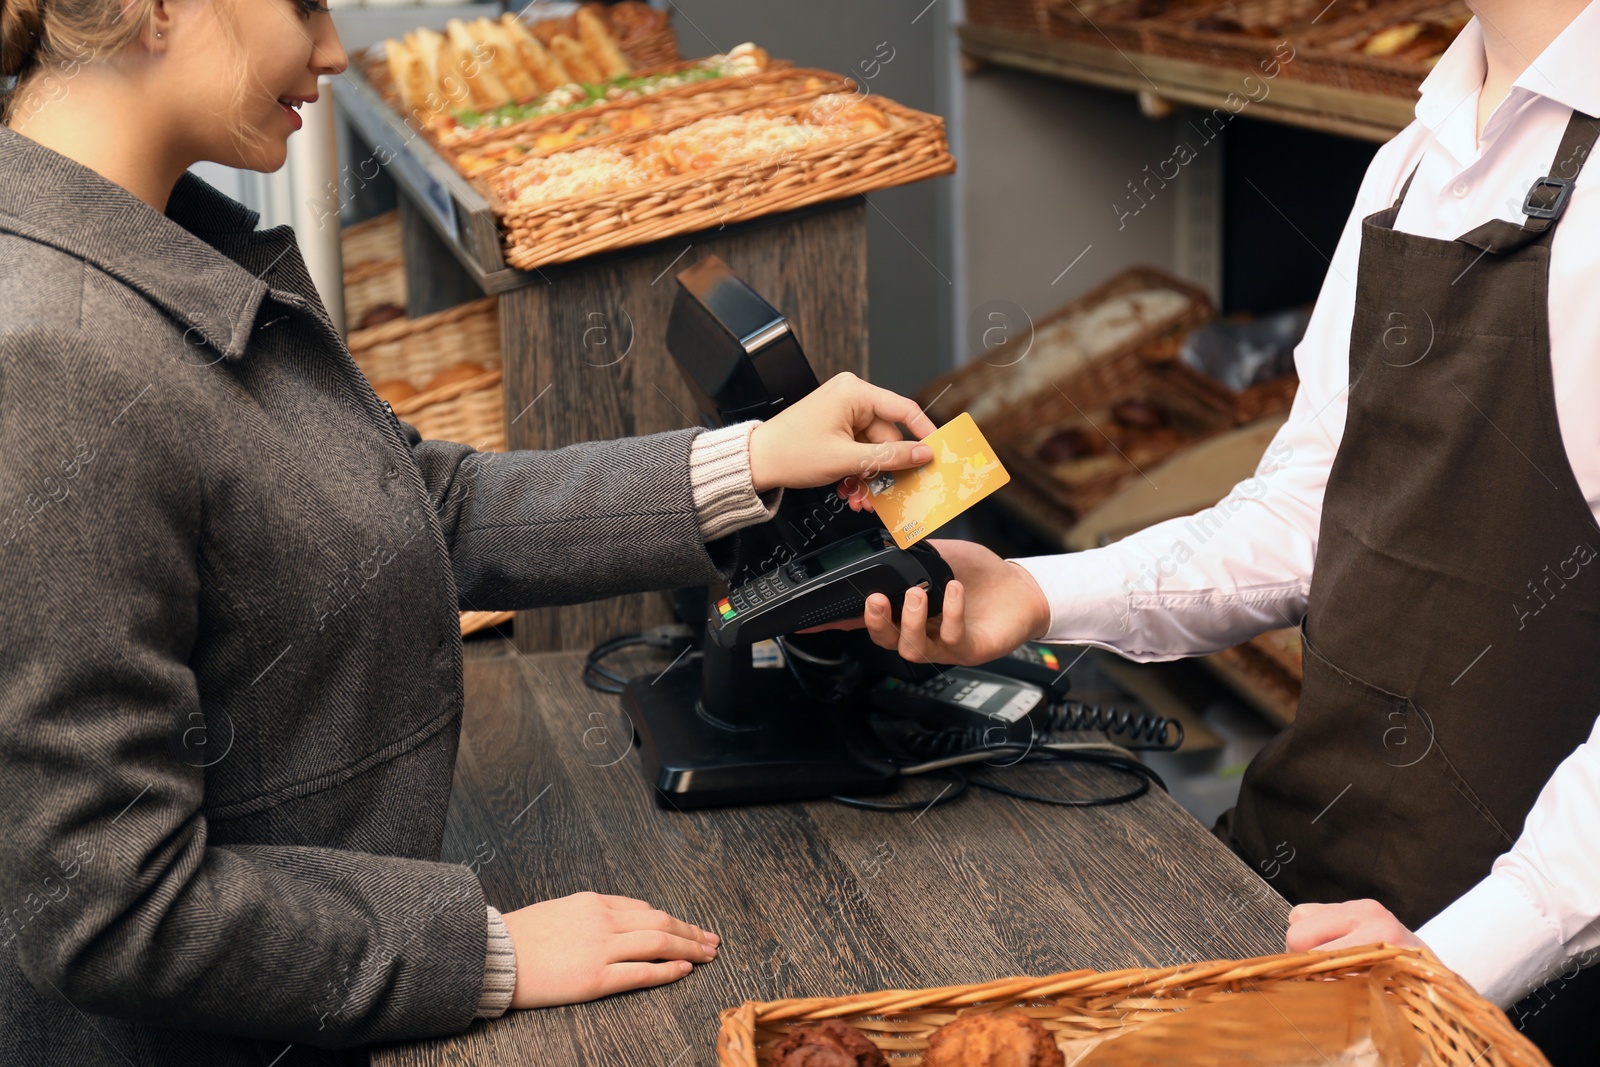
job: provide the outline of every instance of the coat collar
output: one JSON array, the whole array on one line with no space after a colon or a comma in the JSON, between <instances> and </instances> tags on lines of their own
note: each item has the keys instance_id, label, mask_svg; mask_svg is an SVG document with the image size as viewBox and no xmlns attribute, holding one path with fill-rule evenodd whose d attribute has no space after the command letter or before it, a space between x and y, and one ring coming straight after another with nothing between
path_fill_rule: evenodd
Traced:
<instances>
[{"instance_id":1,"label":"coat collar","mask_svg":"<svg viewBox=\"0 0 1600 1067\"><path fill-rule=\"evenodd\" d=\"M242 206L186 171L178 181L164 214L95 171L0 124L0 229L52 247L91 263L147 296L228 359L240 360L249 344L260 304L271 288L260 276L279 259L286 258L295 239L289 226L257 233L258 213Z\"/></svg>"}]
</instances>

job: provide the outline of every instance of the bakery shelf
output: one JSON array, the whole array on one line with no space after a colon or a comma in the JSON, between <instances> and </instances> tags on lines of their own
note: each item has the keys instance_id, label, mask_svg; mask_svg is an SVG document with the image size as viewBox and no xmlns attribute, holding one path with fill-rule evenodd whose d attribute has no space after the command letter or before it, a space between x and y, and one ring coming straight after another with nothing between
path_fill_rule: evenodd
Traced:
<instances>
[{"instance_id":1,"label":"bakery shelf","mask_svg":"<svg viewBox=\"0 0 1600 1067\"><path fill-rule=\"evenodd\" d=\"M1247 97L1242 80L1252 73L1260 80L1260 71L1226 68L1010 30L969 24L958 27L962 51L969 59L1072 81L1137 93L1144 98L1209 108L1225 107L1230 94ZM1387 141L1414 119L1414 102L1398 97L1359 92L1280 77L1272 80L1268 94L1259 102L1250 102L1238 114L1376 142Z\"/></svg>"}]
</instances>

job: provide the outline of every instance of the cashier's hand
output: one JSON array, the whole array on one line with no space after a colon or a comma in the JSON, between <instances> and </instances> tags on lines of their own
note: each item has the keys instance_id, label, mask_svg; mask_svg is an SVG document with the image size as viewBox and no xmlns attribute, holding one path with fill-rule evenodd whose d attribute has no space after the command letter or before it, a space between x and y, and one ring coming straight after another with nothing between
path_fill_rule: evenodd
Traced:
<instances>
[{"instance_id":1,"label":"cashier's hand","mask_svg":"<svg viewBox=\"0 0 1600 1067\"><path fill-rule=\"evenodd\" d=\"M676 919L641 900L586 892L531 905L502 915L515 946L516 976L512 1007L522 1009L584 1002L627 990L663 985L688 975L694 963L708 963L717 955L718 936Z\"/></svg>"},{"instance_id":2,"label":"cashier's hand","mask_svg":"<svg viewBox=\"0 0 1600 1067\"><path fill-rule=\"evenodd\" d=\"M1285 946L1291 953L1316 949L1331 950L1385 943L1399 947L1425 947L1424 943L1381 904L1371 898L1334 904L1309 903L1296 906L1290 913Z\"/></svg>"},{"instance_id":3,"label":"cashier's hand","mask_svg":"<svg viewBox=\"0 0 1600 1067\"><path fill-rule=\"evenodd\" d=\"M904 424L919 441L936 428L916 402L845 372L837 375L776 416L757 425L750 438L750 467L755 490L760 494L777 487L812 488L851 478L871 477L881 470L898 470L921 465L933 458L930 447L905 439L896 423Z\"/></svg>"},{"instance_id":4,"label":"cashier's hand","mask_svg":"<svg viewBox=\"0 0 1600 1067\"><path fill-rule=\"evenodd\" d=\"M1041 638L1049 630L1050 606L1036 580L1020 566L1005 560L986 547L970 541L933 539L928 542L950 566L955 578L946 587L941 614L929 619L927 595L916 587L905 592L899 625L892 620L890 598L879 592L866 598L864 618L825 626L820 629L866 627L875 644L896 651L908 661L973 666L1004 656L1025 642Z\"/></svg>"}]
</instances>

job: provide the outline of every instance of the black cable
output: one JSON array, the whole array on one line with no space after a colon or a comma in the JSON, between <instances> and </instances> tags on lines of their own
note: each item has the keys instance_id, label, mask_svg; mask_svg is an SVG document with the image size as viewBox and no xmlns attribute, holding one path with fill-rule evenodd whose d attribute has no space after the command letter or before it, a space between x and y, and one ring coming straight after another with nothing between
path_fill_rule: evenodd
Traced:
<instances>
[{"instance_id":1,"label":"black cable","mask_svg":"<svg viewBox=\"0 0 1600 1067\"><path fill-rule=\"evenodd\" d=\"M679 625L667 625L636 633L616 636L598 644L587 654L583 671L583 680L588 687L603 692L618 694L623 692L628 680L601 664L603 659L627 648L641 646L659 648L669 651L676 649L678 657L667 670L681 669L691 663L698 662L702 655L698 652L684 653L692 644L692 633L688 627Z\"/></svg>"},{"instance_id":2,"label":"black cable","mask_svg":"<svg viewBox=\"0 0 1600 1067\"><path fill-rule=\"evenodd\" d=\"M1046 713L1049 731L1093 731L1119 735L1129 740L1122 746L1132 750L1173 751L1182 745L1184 738L1183 723L1150 713L1131 713L1117 709L1068 700L1051 706Z\"/></svg>"},{"instance_id":3,"label":"black cable","mask_svg":"<svg viewBox=\"0 0 1600 1067\"><path fill-rule=\"evenodd\" d=\"M1110 748L1060 748L1048 746L1064 744L1046 735L1036 735L1025 740L994 740L991 728L978 727L931 729L905 723L895 740L901 756L931 758L934 764L924 773L916 765L906 768L905 776L960 774L963 778L962 788L941 803L951 800L965 792L968 784L960 766L970 763L984 763L1002 753L1016 753L1018 758L995 769L1002 770L1024 763L1075 763L1096 765L1134 777L1138 784L1129 790L1107 796L1084 798L1049 796L1017 789L985 777L972 776L971 786L1020 799L1065 807L1104 807L1130 802L1148 794L1152 782L1167 790L1160 776L1131 756ZM906 811L923 806L917 803L872 802L871 811ZM851 806L868 807L864 802Z\"/></svg>"},{"instance_id":4,"label":"black cable","mask_svg":"<svg viewBox=\"0 0 1600 1067\"><path fill-rule=\"evenodd\" d=\"M861 664L852 658L828 659L795 647L791 641L784 637L779 637L774 640L783 655L786 668L807 697L824 705L831 705L839 702L856 690L862 671ZM799 666L801 661L829 665L836 663L844 665L844 670L831 672L819 669L815 665L811 669L831 682L831 687L826 694L816 691Z\"/></svg>"},{"instance_id":5,"label":"black cable","mask_svg":"<svg viewBox=\"0 0 1600 1067\"><path fill-rule=\"evenodd\" d=\"M830 799L842 805L868 810L884 812L924 811L955 802L965 794L971 782L967 775L954 768L929 773L929 777L949 778L957 787L954 792L943 791L931 801L890 802L834 795Z\"/></svg>"},{"instance_id":6,"label":"black cable","mask_svg":"<svg viewBox=\"0 0 1600 1067\"><path fill-rule=\"evenodd\" d=\"M1066 807L1093 807L1110 806L1130 802L1148 794L1152 781L1166 790L1165 783L1153 770L1134 760L1107 753L1103 754L1087 752L1067 753L1053 753L1046 750L1025 756L1017 763L1087 763L1103 766L1130 774L1139 780L1138 786L1123 794L1083 799L1046 796L1012 788L991 780L974 778L972 784L978 788L1024 800Z\"/></svg>"}]
</instances>

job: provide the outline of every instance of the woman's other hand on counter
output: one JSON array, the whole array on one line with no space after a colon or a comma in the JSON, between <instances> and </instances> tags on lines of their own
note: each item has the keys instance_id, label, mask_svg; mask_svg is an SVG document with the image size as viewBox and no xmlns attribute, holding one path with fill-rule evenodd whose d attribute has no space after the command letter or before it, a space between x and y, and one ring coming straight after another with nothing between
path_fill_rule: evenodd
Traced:
<instances>
[{"instance_id":1,"label":"woman's other hand on counter","mask_svg":"<svg viewBox=\"0 0 1600 1067\"><path fill-rule=\"evenodd\" d=\"M905 593L899 625L894 622L889 597L878 592L866 598L864 618L818 628L866 628L876 645L896 651L908 661L974 666L1004 656L1027 641L1040 639L1048 630L1051 618L1049 603L1032 575L983 546L970 541L933 539L929 541L951 568L954 578L946 587L941 614L929 619L927 594L915 587Z\"/></svg>"},{"instance_id":2,"label":"woman's other hand on counter","mask_svg":"<svg viewBox=\"0 0 1600 1067\"><path fill-rule=\"evenodd\" d=\"M707 963L716 957L719 938L636 899L586 892L535 904L502 916L516 949L516 980L512 1008L533 1008L584 1002L624 991L668 984L688 974L695 963Z\"/></svg>"},{"instance_id":3,"label":"woman's other hand on counter","mask_svg":"<svg viewBox=\"0 0 1600 1067\"><path fill-rule=\"evenodd\" d=\"M1297 905L1290 913L1285 942L1288 951L1333 950L1383 943L1399 947L1425 947L1424 943L1379 902L1368 899L1331 904L1312 903Z\"/></svg>"},{"instance_id":4,"label":"woman's other hand on counter","mask_svg":"<svg viewBox=\"0 0 1600 1067\"><path fill-rule=\"evenodd\" d=\"M929 447L905 438L896 423L904 424L919 440L935 430L932 422L914 401L847 373L838 374L779 414L757 426L750 437L750 468L755 490L762 493L775 488L811 488L886 470L898 470L920 465L933 458Z\"/></svg>"}]
</instances>

